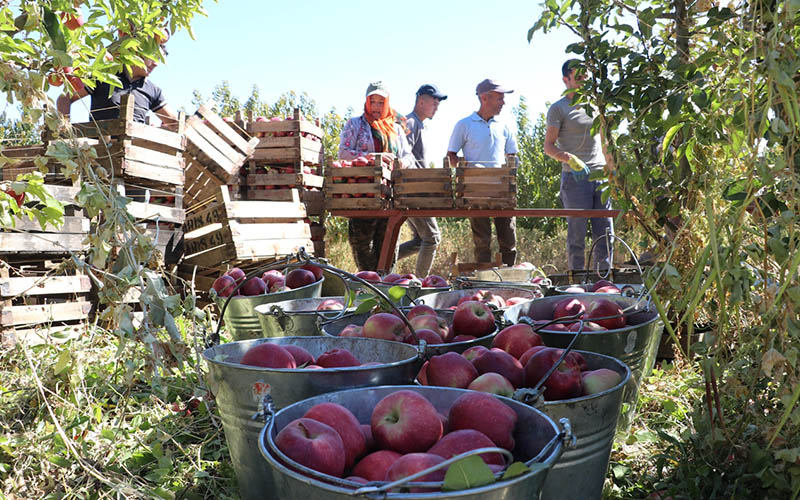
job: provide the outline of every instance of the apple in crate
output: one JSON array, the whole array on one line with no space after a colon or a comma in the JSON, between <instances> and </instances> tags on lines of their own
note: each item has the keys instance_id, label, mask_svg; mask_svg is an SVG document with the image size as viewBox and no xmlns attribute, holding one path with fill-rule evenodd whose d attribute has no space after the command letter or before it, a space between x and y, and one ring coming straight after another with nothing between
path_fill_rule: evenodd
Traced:
<instances>
[{"instance_id":1,"label":"apple in crate","mask_svg":"<svg viewBox=\"0 0 800 500\"><path fill-rule=\"evenodd\" d=\"M438 275L429 275L422 280L422 285L420 286L427 288L431 287L436 288L440 288L449 287L448 283L445 278Z\"/></svg>"},{"instance_id":2,"label":"apple in crate","mask_svg":"<svg viewBox=\"0 0 800 500\"><path fill-rule=\"evenodd\" d=\"M291 422L278 432L275 441L277 448L291 459L305 466L322 473L341 477L345 469L346 453L342 439L337 431L324 423L308 418L300 418Z\"/></svg>"},{"instance_id":3,"label":"apple in crate","mask_svg":"<svg viewBox=\"0 0 800 500\"><path fill-rule=\"evenodd\" d=\"M356 366L360 366L361 362L349 351L345 349L334 348L320 355L317 359L316 364L324 368L351 367Z\"/></svg>"},{"instance_id":4,"label":"apple in crate","mask_svg":"<svg viewBox=\"0 0 800 500\"><path fill-rule=\"evenodd\" d=\"M472 390L509 397L513 396L514 390L514 386L505 377L498 373L494 372L488 372L479 376L470 383L467 389Z\"/></svg>"},{"instance_id":5,"label":"apple in crate","mask_svg":"<svg viewBox=\"0 0 800 500\"><path fill-rule=\"evenodd\" d=\"M309 409L303 417L319 421L335 429L339 434L342 440L345 451L345 468L348 469L352 467L357 459L366 453L366 441L359 422L352 412L343 406L335 403L327 402L318 404Z\"/></svg>"},{"instance_id":6,"label":"apple in crate","mask_svg":"<svg viewBox=\"0 0 800 500\"><path fill-rule=\"evenodd\" d=\"M498 373L505 377L515 387L522 387L524 382L524 369L517 359L506 352L499 349L493 348L472 361L479 374L483 374L491 372Z\"/></svg>"},{"instance_id":7,"label":"apple in crate","mask_svg":"<svg viewBox=\"0 0 800 500\"><path fill-rule=\"evenodd\" d=\"M315 310L321 311L332 310L340 310L344 309L344 305L341 300L335 299L323 299L319 304Z\"/></svg>"},{"instance_id":8,"label":"apple in crate","mask_svg":"<svg viewBox=\"0 0 800 500\"><path fill-rule=\"evenodd\" d=\"M292 369L296 368L296 361L292 354L282 346L270 343L260 343L248 349L241 358L240 363L242 364L267 368L284 369Z\"/></svg>"},{"instance_id":9,"label":"apple in crate","mask_svg":"<svg viewBox=\"0 0 800 500\"><path fill-rule=\"evenodd\" d=\"M223 275L216 279L212 285L212 289L216 291L217 295L221 297L228 297L233 294L237 284L235 280L231 276L227 275Z\"/></svg>"},{"instance_id":10,"label":"apple in crate","mask_svg":"<svg viewBox=\"0 0 800 500\"><path fill-rule=\"evenodd\" d=\"M429 364L427 370L427 380L429 385L459 388L467 388L472 381L477 378L479 374L475 366L468 360L460 354L453 352L448 352L441 355L430 357Z\"/></svg>"},{"instance_id":11,"label":"apple in crate","mask_svg":"<svg viewBox=\"0 0 800 500\"><path fill-rule=\"evenodd\" d=\"M255 296L265 294L267 293L267 286L261 278L257 277L252 277L247 279L241 287L240 290L243 295L250 296Z\"/></svg>"},{"instance_id":12,"label":"apple in crate","mask_svg":"<svg viewBox=\"0 0 800 500\"><path fill-rule=\"evenodd\" d=\"M494 396L483 392L467 392L456 399L449 411L448 420L451 431L466 429L472 429L482 432L497 446L512 451L515 443L513 435L515 426L518 418L516 412Z\"/></svg>"},{"instance_id":13,"label":"apple in crate","mask_svg":"<svg viewBox=\"0 0 800 500\"><path fill-rule=\"evenodd\" d=\"M579 365L570 358L565 358L544 382L545 389L544 396L547 401L570 399L578 397L582 395L581 374ZM561 349L547 348L531 356L527 362L524 369L526 385L531 388L536 386L544 376L558 361L562 353Z\"/></svg>"},{"instance_id":14,"label":"apple in crate","mask_svg":"<svg viewBox=\"0 0 800 500\"><path fill-rule=\"evenodd\" d=\"M581 372L581 376L583 395L589 395L603 392L616 386L621 382L622 378L619 373L613 370L604 368L594 370Z\"/></svg>"},{"instance_id":15,"label":"apple in crate","mask_svg":"<svg viewBox=\"0 0 800 500\"><path fill-rule=\"evenodd\" d=\"M492 341L492 346L507 352L518 359L526 351L534 346L543 344L541 336L535 332L529 325L522 323L503 328Z\"/></svg>"},{"instance_id":16,"label":"apple in crate","mask_svg":"<svg viewBox=\"0 0 800 500\"><path fill-rule=\"evenodd\" d=\"M440 456L444 459L448 459L452 457L469 451L474 449L495 447L494 443L485 434L473 429L461 429L449 433L443 436L428 452ZM506 465L502 454L496 453L487 453L479 455L487 464Z\"/></svg>"},{"instance_id":17,"label":"apple in crate","mask_svg":"<svg viewBox=\"0 0 800 500\"><path fill-rule=\"evenodd\" d=\"M363 337L403 342L408 333L407 327L402 319L395 315L390 313L378 313L370 316L365 322L363 328Z\"/></svg>"},{"instance_id":18,"label":"apple in crate","mask_svg":"<svg viewBox=\"0 0 800 500\"><path fill-rule=\"evenodd\" d=\"M384 397L375 407L372 413L370 422L374 439L381 449L388 449L402 454L426 451L441 438L443 431L443 426L435 407L423 396L416 392L408 390L399 390Z\"/></svg>"},{"instance_id":19,"label":"apple in crate","mask_svg":"<svg viewBox=\"0 0 800 500\"><path fill-rule=\"evenodd\" d=\"M453 330L455 335L471 335L477 337L481 337L491 333L495 330L495 319L491 309L484 303L477 301L466 301L459 305L456 309L453 315Z\"/></svg>"},{"instance_id":20,"label":"apple in crate","mask_svg":"<svg viewBox=\"0 0 800 500\"><path fill-rule=\"evenodd\" d=\"M355 274L355 276L365 281L372 283L381 283L381 278L377 273L373 271L368 271L364 270L359 272Z\"/></svg>"},{"instance_id":21,"label":"apple in crate","mask_svg":"<svg viewBox=\"0 0 800 500\"><path fill-rule=\"evenodd\" d=\"M399 453L389 450L380 450L369 454L360 460L353 469L352 473L358 477L362 477L370 481L384 481L386 478L386 474L389 469L402 455Z\"/></svg>"},{"instance_id":22,"label":"apple in crate","mask_svg":"<svg viewBox=\"0 0 800 500\"><path fill-rule=\"evenodd\" d=\"M314 274L310 271L298 268L291 271L286 275L285 282L287 287L291 289L295 289L312 284L316 281Z\"/></svg>"}]
</instances>

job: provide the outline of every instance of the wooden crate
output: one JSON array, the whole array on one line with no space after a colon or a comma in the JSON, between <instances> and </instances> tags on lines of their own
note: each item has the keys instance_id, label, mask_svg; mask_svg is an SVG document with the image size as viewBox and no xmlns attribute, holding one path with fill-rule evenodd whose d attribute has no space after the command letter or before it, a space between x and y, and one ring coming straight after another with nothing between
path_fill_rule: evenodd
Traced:
<instances>
[{"instance_id":1,"label":"wooden crate","mask_svg":"<svg viewBox=\"0 0 800 500\"><path fill-rule=\"evenodd\" d=\"M280 201L290 201L305 203L307 215L321 215L323 210L322 191L324 180L323 176L306 173L283 173L277 168L266 170L262 167L252 166L247 174L245 184L245 198L249 200Z\"/></svg>"},{"instance_id":2,"label":"wooden crate","mask_svg":"<svg viewBox=\"0 0 800 500\"><path fill-rule=\"evenodd\" d=\"M45 185L45 189L51 193L53 197L65 205L64 224L59 229L49 225L43 230L38 222L23 218L16 218L14 228L5 228L0 231L0 256L17 255L62 255L70 253L81 253L84 249L84 240L87 236L90 228L90 222L74 199L80 187Z\"/></svg>"},{"instance_id":3,"label":"wooden crate","mask_svg":"<svg viewBox=\"0 0 800 500\"><path fill-rule=\"evenodd\" d=\"M389 209L391 204L392 190L391 176L397 162L393 154L376 154L373 166L335 166L340 162L333 162L326 169L325 175L324 194L325 206L326 210L347 209ZM341 162L346 165L350 162Z\"/></svg>"},{"instance_id":4,"label":"wooden crate","mask_svg":"<svg viewBox=\"0 0 800 500\"><path fill-rule=\"evenodd\" d=\"M50 338L52 333L70 328L81 328L89 318L92 307L88 300L91 284L89 277L75 270L57 270L58 263L44 260L26 260L15 257L0 261L0 330L4 344L12 344L18 342L37 344L55 340Z\"/></svg>"},{"instance_id":5,"label":"wooden crate","mask_svg":"<svg viewBox=\"0 0 800 500\"><path fill-rule=\"evenodd\" d=\"M5 148L0 151L0 155L5 156L8 162L0 168L3 181L15 181L19 175L35 172L37 171L42 173L46 184L57 185L72 184L71 180L65 177L61 171L60 165L55 159L44 157L47 150L47 145L43 144L25 146L18 146Z\"/></svg>"},{"instance_id":6,"label":"wooden crate","mask_svg":"<svg viewBox=\"0 0 800 500\"><path fill-rule=\"evenodd\" d=\"M398 169L393 171L393 203L395 208L414 209L448 209L454 207L453 184L451 168L413 168L411 169Z\"/></svg>"},{"instance_id":7,"label":"wooden crate","mask_svg":"<svg viewBox=\"0 0 800 500\"><path fill-rule=\"evenodd\" d=\"M215 202L187 217L184 229L184 263L210 267L232 262L261 260L293 254L301 247L305 247L308 252L312 252L309 224L303 220L307 217L305 208L301 203L273 201L232 201L226 189L220 189Z\"/></svg>"},{"instance_id":8,"label":"wooden crate","mask_svg":"<svg viewBox=\"0 0 800 500\"><path fill-rule=\"evenodd\" d=\"M236 184L240 169L252 154L258 142L257 138L251 137L232 122L226 122L205 105L201 105L193 116L188 118L186 122L185 133L187 141L186 149L196 170L204 170L207 176L215 180L218 185ZM193 172L191 178L195 179L198 175Z\"/></svg>"},{"instance_id":9,"label":"wooden crate","mask_svg":"<svg viewBox=\"0 0 800 500\"><path fill-rule=\"evenodd\" d=\"M258 143L251 158L260 164L294 164L299 161L306 165L322 165L324 158L322 143L323 132L317 123L312 122L302 119L299 109L295 109L293 119L268 121L253 121L248 123L247 132L258 138Z\"/></svg>"},{"instance_id":10,"label":"wooden crate","mask_svg":"<svg viewBox=\"0 0 800 500\"><path fill-rule=\"evenodd\" d=\"M493 209L513 209L516 205L516 164L514 156L510 156L504 166L499 168L489 168L465 166L464 162L460 161L456 171L455 208Z\"/></svg>"}]
</instances>

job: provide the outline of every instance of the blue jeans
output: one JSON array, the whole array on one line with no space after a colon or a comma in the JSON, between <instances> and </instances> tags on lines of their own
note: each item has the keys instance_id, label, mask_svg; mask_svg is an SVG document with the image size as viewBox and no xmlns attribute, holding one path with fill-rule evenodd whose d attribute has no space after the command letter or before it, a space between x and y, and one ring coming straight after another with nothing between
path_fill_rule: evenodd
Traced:
<instances>
[{"instance_id":1,"label":"blue jeans","mask_svg":"<svg viewBox=\"0 0 800 500\"><path fill-rule=\"evenodd\" d=\"M432 217L410 217L406 221L411 228L413 236L411 240L405 242L399 246L397 260L399 260L418 253L415 270L416 276L423 278L427 276L430 272L437 248L441 238L441 234L436 219Z\"/></svg>"},{"instance_id":2,"label":"blue jeans","mask_svg":"<svg viewBox=\"0 0 800 500\"><path fill-rule=\"evenodd\" d=\"M613 235L613 218L591 218L567 217L567 250L568 262L570 270L581 270L585 268L585 241L588 221L591 221L591 231L593 241L602 238L595 246L592 264L592 270L598 266L602 269L610 267L613 257L609 251L612 243L604 238L607 227ZM611 209L610 199L604 204L601 198L600 181L576 180L570 172L561 172L560 197L564 208L571 209Z\"/></svg>"}]
</instances>

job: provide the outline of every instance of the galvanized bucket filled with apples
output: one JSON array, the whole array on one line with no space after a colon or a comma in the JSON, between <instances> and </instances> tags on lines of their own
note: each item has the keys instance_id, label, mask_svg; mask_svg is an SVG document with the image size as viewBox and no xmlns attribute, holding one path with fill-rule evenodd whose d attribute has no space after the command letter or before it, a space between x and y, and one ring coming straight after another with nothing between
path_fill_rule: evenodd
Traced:
<instances>
[{"instance_id":1,"label":"galvanized bucket filled with apples","mask_svg":"<svg viewBox=\"0 0 800 500\"><path fill-rule=\"evenodd\" d=\"M558 459L571 436L569 421L565 419L558 424L539 410L514 400L479 392L439 387L394 386L353 389L316 396L277 411L265 410L270 415L257 443L264 460L270 467L275 485L273 496L277 498L309 498L331 500L359 498L496 500L514 498L538 498L549 470Z\"/></svg>"},{"instance_id":2,"label":"galvanized bucket filled with apples","mask_svg":"<svg viewBox=\"0 0 800 500\"><path fill-rule=\"evenodd\" d=\"M502 267L475 271L472 276L456 278L456 284L458 288L522 288L536 292L540 296L545 295L552 285L544 271L530 263L524 262L511 267Z\"/></svg>"},{"instance_id":3,"label":"galvanized bucket filled with apples","mask_svg":"<svg viewBox=\"0 0 800 500\"><path fill-rule=\"evenodd\" d=\"M319 297L324 279L321 268L311 263L307 263L298 267L278 269L267 268L251 272L249 277L239 268L234 267L215 280L210 294L220 310L225 322L226 329L233 339L238 340L250 339L263 337L261 322L256 312L256 307L262 304L277 302L293 299Z\"/></svg>"},{"instance_id":4,"label":"galvanized bucket filled with apples","mask_svg":"<svg viewBox=\"0 0 800 500\"><path fill-rule=\"evenodd\" d=\"M488 289L476 288L471 288L433 293L419 297L413 302L430 306L437 310L454 310L462 303L470 300L484 302L492 308L498 318L502 317L503 312L509 307L544 296L539 289L528 289L508 287L493 287Z\"/></svg>"},{"instance_id":5,"label":"galvanized bucket filled with apples","mask_svg":"<svg viewBox=\"0 0 800 500\"><path fill-rule=\"evenodd\" d=\"M553 419L566 418L570 420L576 443L567 449L549 474L541 498L552 500L567 498L600 499L618 421L621 411L625 386L630 378L630 371L626 365L615 358L590 352L559 349L545 346L541 336L529 325L523 323L506 327L494 337L491 347L474 346L460 354L450 353L431 357L422 367L417 377L418 382L427 386L462 388L517 399L540 408Z\"/></svg>"},{"instance_id":6,"label":"galvanized bucket filled with apples","mask_svg":"<svg viewBox=\"0 0 800 500\"><path fill-rule=\"evenodd\" d=\"M404 289L405 293L399 300L400 305L406 306L413 305L414 300L428 294L450 290L450 286L446 279L438 275L430 275L420 279L411 273L403 275L396 273L390 273L383 276L374 271L362 270L353 275L363 281L351 279L346 280L348 288L352 290L368 290L364 281L386 294L392 287L400 287Z\"/></svg>"},{"instance_id":7,"label":"galvanized bucket filled with apples","mask_svg":"<svg viewBox=\"0 0 800 500\"><path fill-rule=\"evenodd\" d=\"M336 297L327 297L294 299L258 305L255 309L261 325L263 337L321 335L318 322L337 319L345 314L354 312L357 302L346 296L338 296Z\"/></svg>"}]
</instances>

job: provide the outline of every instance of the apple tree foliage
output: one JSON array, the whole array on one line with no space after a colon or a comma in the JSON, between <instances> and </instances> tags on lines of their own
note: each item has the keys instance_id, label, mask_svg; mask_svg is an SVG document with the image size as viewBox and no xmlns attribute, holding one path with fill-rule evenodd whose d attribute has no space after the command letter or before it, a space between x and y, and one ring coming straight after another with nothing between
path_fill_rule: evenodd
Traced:
<instances>
[{"instance_id":1,"label":"apple tree foliage","mask_svg":"<svg viewBox=\"0 0 800 500\"><path fill-rule=\"evenodd\" d=\"M632 0L547 0L529 35L559 27L573 31L581 40L567 47L566 56L584 60L588 76L580 95L582 104L592 109L597 130L604 136L611 158L607 174L613 203L660 247L660 261L648 283L658 291L656 302L671 337L691 338L695 324L711 324L702 341L692 344L683 340L685 360L701 368L706 385L688 441L672 446L679 458L662 462L672 464L674 478L683 478L681 494L693 498L736 498L755 493L764 498L797 498L800 491L800 403L800 216L800 1L657 0L643 3Z\"/></svg>"},{"instance_id":2,"label":"apple tree foliage","mask_svg":"<svg viewBox=\"0 0 800 500\"><path fill-rule=\"evenodd\" d=\"M182 310L179 296L170 292L157 273L148 271L155 263L153 241L143 235L125 208L126 200L113 189L109 174L94 161L103 152L74 140L76 136L47 93L53 85L64 84L64 92L73 92L70 75L78 76L88 86L101 82L119 85L119 75L127 68L144 65L144 59L160 59L159 43L178 30L185 29L191 33L190 22L195 15L204 13L201 0L35 0L0 4L0 91L10 103L21 108L18 134L42 126L52 138L44 157L34 161L43 167L46 160L59 164L62 173L81 187L76 200L97 223L87 241L85 259L73 258L73 263L89 274L99 291L99 300L107 306L101 319L114 330L120 340L120 364L132 380L143 373L153 375L151 381L158 387L163 369L181 362L186 348L175 319ZM46 197L40 205L25 209L42 221L56 223L60 216ZM121 299L133 288L139 288L144 320L135 321L131 306ZM32 178L16 180L24 189L44 192ZM146 357L138 353L141 346L145 347ZM10 161L0 154L2 166ZM193 304L185 304L189 311L194 311ZM80 15L84 24L75 22Z\"/></svg>"}]
</instances>

